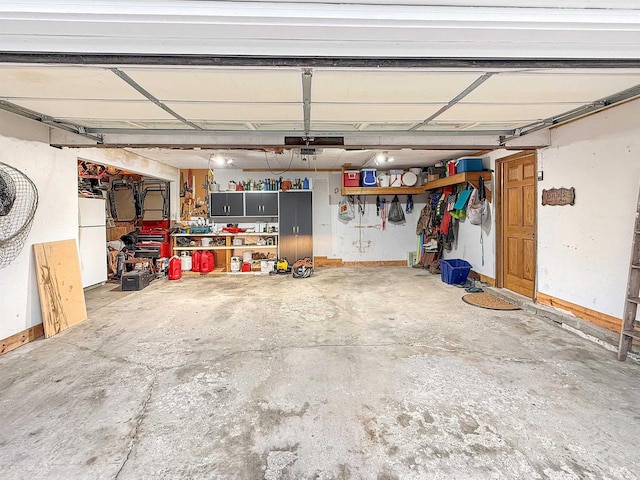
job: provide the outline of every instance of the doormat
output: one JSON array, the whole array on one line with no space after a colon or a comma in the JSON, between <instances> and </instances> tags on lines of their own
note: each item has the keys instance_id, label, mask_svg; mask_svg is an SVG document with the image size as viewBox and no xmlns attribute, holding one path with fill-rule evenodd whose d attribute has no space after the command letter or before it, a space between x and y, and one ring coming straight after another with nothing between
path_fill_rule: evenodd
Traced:
<instances>
[{"instance_id":1,"label":"doormat","mask_svg":"<svg viewBox=\"0 0 640 480\"><path fill-rule=\"evenodd\" d=\"M465 303L483 308L495 310L520 310L520 307L517 306L503 300L489 293L484 292L482 293L472 293L464 295L462 299Z\"/></svg>"}]
</instances>

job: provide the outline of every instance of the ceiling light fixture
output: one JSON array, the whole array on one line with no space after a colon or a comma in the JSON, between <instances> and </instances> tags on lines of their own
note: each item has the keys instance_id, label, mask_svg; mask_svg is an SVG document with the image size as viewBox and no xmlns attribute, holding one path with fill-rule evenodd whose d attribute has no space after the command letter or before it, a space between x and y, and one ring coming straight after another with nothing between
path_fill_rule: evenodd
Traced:
<instances>
[{"instance_id":1,"label":"ceiling light fixture","mask_svg":"<svg viewBox=\"0 0 640 480\"><path fill-rule=\"evenodd\" d=\"M210 161L214 161L217 165L221 167L226 166L230 166L233 162L235 160L226 158L222 155L220 154L210 155Z\"/></svg>"},{"instance_id":2,"label":"ceiling light fixture","mask_svg":"<svg viewBox=\"0 0 640 480\"><path fill-rule=\"evenodd\" d=\"M384 151L386 152L380 152L375 155L374 160L375 164L377 165L381 165L387 163L392 162L396 159L393 157L389 156L388 152Z\"/></svg>"}]
</instances>

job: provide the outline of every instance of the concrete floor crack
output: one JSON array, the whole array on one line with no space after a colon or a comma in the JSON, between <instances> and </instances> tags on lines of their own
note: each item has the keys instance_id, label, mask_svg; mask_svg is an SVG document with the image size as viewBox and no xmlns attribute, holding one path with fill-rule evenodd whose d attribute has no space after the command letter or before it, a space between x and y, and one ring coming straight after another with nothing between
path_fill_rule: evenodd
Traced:
<instances>
[{"instance_id":1,"label":"concrete floor crack","mask_svg":"<svg viewBox=\"0 0 640 480\"><path fill-rule=\"evenodd\" d=\"M140 411L136 417L136 422L131 435L126 456L115 476L113 480L117 480L121 474L131 455L139 439L139 430L147 412L147 409L152 397L157 378L157 374L152 379L146 399L143 403Z\"/></svg>"},{"instance_id":2,"label":"concrete floor crack","mask_svg":"<svg viewBox=\"0 0 640 480\"><path fill-rule=\"evenodd\" d=\"M139 362L136 362L124 357L109 355L102 351L98 349L94 349L76 344L74 343L58 339L58 341L67 345L72 346L80 350L92 352L101 357L108 360L118 361L137 366L142 367L148 370L149 372L154 373L158 370L151 366L147 364Z\"/></svg>"}]
</instances>

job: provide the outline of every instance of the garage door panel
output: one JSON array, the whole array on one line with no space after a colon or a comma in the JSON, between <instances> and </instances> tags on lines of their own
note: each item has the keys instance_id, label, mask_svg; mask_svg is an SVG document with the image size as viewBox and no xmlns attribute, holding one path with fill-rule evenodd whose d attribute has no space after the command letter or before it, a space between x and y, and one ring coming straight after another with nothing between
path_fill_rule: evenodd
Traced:
<instances>
[{"instance_id":1,"label":"garage door panel","mask_svg":"<svg viewBox=\"0 0 640 480\"><path fill-rule=\"evenodd\" d=\"M365 103L394 102L412 103L423 102L448 102L476 80L482 74L476 73L428 72L402 71L398 72L365 70L357 71L327 71L319 70L314 72L312 84L312 100L320 102L342 102Z\"/></svg>"},{"instance_id":2,"label":"garage door panel","mask_svg":"<svg viewBox=\"0 0 640 480\"><path fill-rule=\"evenodd\" d=\"M490 103L484 104L458 103L438 117L439 120L485 122L498 121L504 122L509 121L517 121L523 124L533 122L566 112L583 105L579 103L547 104L510 104Z\"/></svg>"},{"instance_id":3,"label":"garage door panel","mask_svg":"<svg viewBox=\"0 0 640 480\"><path fill-rule=\"evenodd\" d=\"M188 119L194 121L210 121L219 122L229 121L252 122L275 121L300 121L303 116L302 104L261 104L227 103L222 104L216 103L201 102L193 103L188 102L182 103L167 102L167 106L179 114Z\"/></svg>"},{"instance_id":4,"label":"garage door panel","mask_svg":"<svg viewBox=\"0 0 640 480\"><path fill-rule=\"evenodd\" d=\"M300 102L302 98L302 88L301 73L299 69L286 70L236 69L213 70L203 69L136 69L128 68L124 71L137 82L156 97L163 101L197 101L260 102Z\"/></svg>"},{"instance_id":5,"label":"garage door panel","mask_svg":"<svg viewBox=\"0 0 640 480\"><path fill-rule=\"evenodd\" d=\"M325 104L313 103L311 109L312 120L319 121L367 122L420 122L434 113L441 108L442 104L428 105L423 105L369 104L365 105L359 104Z\"/></svg>"},{"instance_id":6,"label":"garage door panel","mask_svg":"<svg viewBox=\"0 0 640 480\"><path fill-rule=\"evenodd\" d=\"M1 66L0 71L0 96L7 98L58 99L109 99L132 100L145 99L142 95L124 82L108 69L100 68L54 67L23 67Z\"/></svg>"},{"instance_id":7,"label":"garage door panel","mask_svg":"<svg viewBox=\"0 0 640 480\"><path fill-rule=\"evenodd\" d=\"M565 102L584 103L599 99L640 84L640 75L608 74L586 74L530 73L526 74L502 73L491 77L466 97L464 102L510 103L542 103Z\"/></svg>"},{"instance_id":8,"label":"garage door panel","mask_svg":"<svg viewBox=\"0 0 640 480\"><path fill-rule=\"evenodd\" d=\"M136 102L132 101L72 100L67 101L49 100L21 100L12 102L18 105L55 118L66 118L70 119L81 118L132 120L144 120L175 119L172 115L148 101Z\"/></svg>"}]
</instances>

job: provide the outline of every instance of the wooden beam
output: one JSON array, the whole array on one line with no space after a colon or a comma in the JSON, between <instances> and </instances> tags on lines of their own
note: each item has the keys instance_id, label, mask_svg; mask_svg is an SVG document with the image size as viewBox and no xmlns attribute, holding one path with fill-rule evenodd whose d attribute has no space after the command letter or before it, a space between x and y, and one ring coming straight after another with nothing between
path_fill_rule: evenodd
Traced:
<instances>
[{"instance_id":1,"label":"wooden beam","mask_svg":"<svg viewBox=\"0 0 640 480\"><path fill-rule=\"evenodd\" d=\"M42 323L17 333L0 341L0 355L4 354L43 336L44 334L44 327Z\"/></svg>"}]
</instances>

